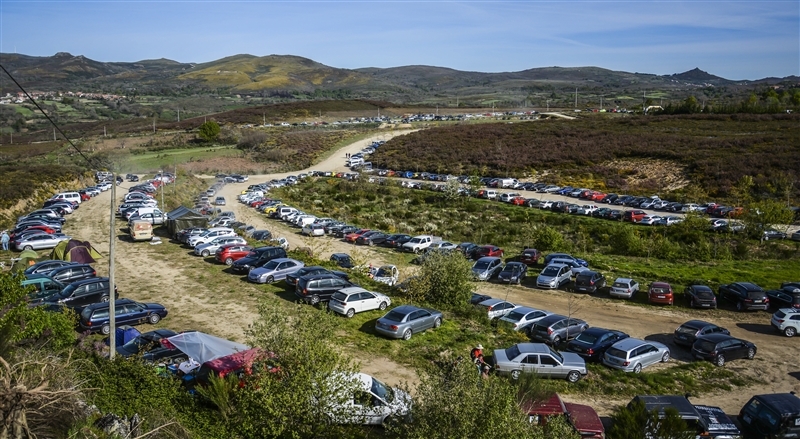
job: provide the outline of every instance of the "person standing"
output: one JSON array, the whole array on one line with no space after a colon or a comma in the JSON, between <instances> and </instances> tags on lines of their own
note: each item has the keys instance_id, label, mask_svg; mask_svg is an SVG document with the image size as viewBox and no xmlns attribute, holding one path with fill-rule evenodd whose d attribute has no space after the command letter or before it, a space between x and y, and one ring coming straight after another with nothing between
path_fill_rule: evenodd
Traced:
<instances>
[{"instance_id":1,"label":"person standing","mask_svg":"<svg viewBox=\"0 0 800 439\"><path fill-rule=\"evenodd\" d=\"M2 243L2 249L3 251L7 251L9 250L9 246L10 238L6 230L5 229L0 237L0 243Z\"/></svg>"}]
</instances>

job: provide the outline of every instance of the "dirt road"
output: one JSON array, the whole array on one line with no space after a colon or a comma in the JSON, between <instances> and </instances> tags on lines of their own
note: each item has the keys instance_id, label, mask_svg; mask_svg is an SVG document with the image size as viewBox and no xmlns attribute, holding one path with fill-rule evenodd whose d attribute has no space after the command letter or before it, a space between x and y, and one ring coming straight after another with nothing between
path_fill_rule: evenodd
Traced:
<instances>
[{"instance_id":1,"label":"dirt road","mask_svg":"<svg viewBox=\"0 0 800 439\"><path fill-rule=\"evenodd\" d=\"M729 329L733 335L753 342L759 347L755 360L737 360L724 366L757 379L760 383L744 390L717 392L692 398L694 402L720 406L729 413L735 414L752 394L800 391L800 368L796 361L798 339L785 338L770 330L768 312L737 313L725 311L702 312L662 307L630 305L621 301L577 295L562 291L546 291L524 286L511 287L485 283L477 286L479 291L497 297L507 298L513 302L563 314L570 313L586 320L593 326L612 328L624 331L634 337L645 338L668 343L674 329L684 321L695 318L710 320ZM170 315L162 324L177 330L193 328L244 342L244 332L257 315L258 289L247 283L208 278L201 258L189 255L189 248L176 253L171 242L152 247L147 243L132 243L122 240L117 242L117 284L123 297L160 302L170 308ZM327 237L303 238L296 234L296 230L261 215L235 201L236 195L249 184L290 175L289 174L252 176L247 184L227 184L220 194L230 201L227 209L234 211L239 219L256 226L268 228L277 234L288 238L291 246L310 246L319 250L323 257L338 251L352 253L354 246ZM109 239L109 212L110 192L104 192L78 209L67 222L66 233L92 242L102 253L107 254ZM414 371L385 358L364 355L359 358L365 371L393 385L403 381L414 383L417 379ZM366 139L344 148L312 169L329 171L345 170L345 153L356 153L374 139ZM628 403L628 397L609 395L602 398L591 398L587 401L603 415L608 415L615 405ZM673 359L670 364L691 361L686 350L671 346ZM386 255L371 248L362 248L367 257L375 263L382 263ZM98 271L105 274L108 260L104 259L97 264ZM409 131L397 131L391 135L400 135ZM120 200L125 190L120 190L117 195ZM117 229L124 226L118 222Z\"/></svg>"}]
</instances>

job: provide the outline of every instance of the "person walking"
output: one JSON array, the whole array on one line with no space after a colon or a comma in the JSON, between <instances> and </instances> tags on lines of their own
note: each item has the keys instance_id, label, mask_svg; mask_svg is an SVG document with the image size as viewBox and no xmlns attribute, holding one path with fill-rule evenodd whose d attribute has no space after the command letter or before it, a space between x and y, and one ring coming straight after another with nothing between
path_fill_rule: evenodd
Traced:
<instances>
[{"instance_id":1,"label":"person walking","mask_svg":"<svg viewBox=\"0 0 800 439\"><path fill-rule=\"evenodd\" d=\"M0 243L2 243L2 250L5 251L9 251L9 246L10 238L6 230L3 230L2 234L0 237Z\"/></svg>"}]
</instances>

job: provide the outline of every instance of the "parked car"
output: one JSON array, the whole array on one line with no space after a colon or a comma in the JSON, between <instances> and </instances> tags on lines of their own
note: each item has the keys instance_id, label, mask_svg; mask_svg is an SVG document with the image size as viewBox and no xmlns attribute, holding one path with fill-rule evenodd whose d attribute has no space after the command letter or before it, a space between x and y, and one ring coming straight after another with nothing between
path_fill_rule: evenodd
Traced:
<instances>
[{"instance_id":1,"label":"parked car","mask_svg":"<svg viewBox=\"0 0 800 439\"><path fill-rule=\"evenodd\" d=\"M60 233L49 234L45 233L39 233L27 237L23 239L18 239L13 241L14 246L18 251L27 250L37 250L50 249L54 248L62 241L71 239L71 237Z\"/></svg>"},{"instance_id":2,"label":"parked car","mask_svg":"<svg viewBox=\"0 0 800 439\"><path fill-rule=\"evenodd\" d=\"M472 270L475 280L486 281L492 279L499 273L502 268L502 260L498 257L482 257L473 264Z\"/></svg>"},{"instance_id":3,"label":"parked car","mask_svg":"<svg viewBox=\"0 0 800 439\"><path fill-rule=\"evenodd\" d=\"M204 257L208 257L215 254L217 251L225 245L235 244L236 245L246 245L247 241L243 238L238 236L223 236L214 239L210 242L198 244L194 249L194 254Z\"/></svg>"},{"instance_id":4,"label":"parked car","mask_svg":"<svg viewBox=\"0 0 800 439\"><path fill-rule=\"evenodd\" d=\"M538 288L553 289L557 289L569 283L571 278L571 268L564 264L550 264L543 269L537 278L536 284Z\"/></svg>"},{"instance_id":5,"label":"parked car","mask_svg":"<svg viewBox=\"0 0 800 439\"><path fill-rule=\"evenodd\" d=\"M332 270L319 266L304 266L297 271L287 274L284 280L287 284L293 287L297 286L298 279L305 276L310 276L320 274L334 274L345 280L349 280L349 276L347 273L340 271Z\"/></svg>"},{"instance_id":6,"label":"parked car","mask_svg":"<svg viewBox=\"0 0 800 439\"><path fill-rule=\"evenodd\" d=\"M620 298L631 299L635 293L639 291L639 283L633 279L627 278L617 278L612 285L609 292L610 296Z\"/></svg>"},{"instance_id":7,"label":"parked car","mask_svg":"<svg viewBox=\"0 0 800 439\"><path fill-rule=\"evenodd\" d=\"M329 416L329 422L340 424L384 425L389 418L407 419L411 414L412 400L411 396L402 390L390 387L369 375L362 373L337 374L346 385L338 388L340 395L327 402L327 406L322 410ZM337 383L331 383L332 388L336 389Z\"/></svg>"},{"instance_id":8,"label":"parked car","mask_svg":"<svg viewBox=\"0 0 800 439\"><path fill-rule=\"evenodd\" d=\"M710 361L721 368L727 361L744 358L749 359L753 359L757 350L756 345L748 341L736 338L726 334L711 334L698 337L692 348L692 355L696 358Z\"/></svg>"},{"instance_id":9,"label":"parked car","mask_svg":"<svg viewBox=\"0 0 800 439\"><path fill-rule=\"evenodd\" d=\"M800 437L800 400L795 393L782 393L758 395L753 396L742 408L737 418L744 431L758 438L783 438Z\"/></svg>"},{"instance_id":10,"label":"parked car","mask_svg":"<svg viewBox=\"0 0 800 439\"><path fill-rule=\"evenodd\" d=\"M412 239L412 235L402 234L393 234L386 237L386 239L383 243L384 246L397 249L401 248L403 244L404 244Z\"/></svg>"},{"instance_id":11,"label":"parked car","mask_svg":"<svg viewBox=\"0 0 800 439\"><path fill-rule=\"evenodd\" d=\"M301 231L302 235L313 236L325 236L325 227L320 224L312 223L304 226Z\"/></svg>"},{"instance_id":12,"label":"parked car","mask_svg":"<svg viewBox=\"0 0 800 439\"><path fill-rule=\"evenodd\" d=\"M771 326L788 337L794 337L800 330L800 310L793 308L782 308L774 313L771 318Z\"/></svg>"},{"instance_id":13,"label":"parked car","mask_svg":"<svg viewBox=\"0 0 800 439\"><path fill-rule=\"evenodd\" d=\"M528 266L521 262L508 262L499 273L497 276L498 281L505 283L511 283L519 285L526 278L527 274Z\"/></svg>"},{"instance_id":14,"label":"parked car","mask_svg":"<svg viewBox=\"0 0 800 439\"><path fill-rule=\"evenodd\" d=\"M91 304L109 301L110 296L109 281L108 277L94 277L92 278L78 280L67 285L59 292L46 297L39 303L43 306L52 311L58 311L63 305L79 313L83 307ZM119 296L116 285L114 289L115 294L115 298Z\"/></svg>"},{"instance_id":15,"label":"parked car","mask_svg":"<svg viewBox=\"0 0 800 439\"><path fill-rule=\"evenodd\" d=\"M584 320L560 315L554 314L537 321L529 332L530 337L535 341L539 341L557 346L563 341L569 341L590 327Z\"/></svg>"},{"instance_id":16,"label":"parked car","mask_svg":"<svg viewBox=\"0 0 800 439\"><path fill-rule=\"evenodd\" d=\"M253 247L245 244L224 244L215 253L215 259L220 262L230 266L236 261L245 257L253 251Z\"/></svg>"},{"instance_id":17,"label":"parked car","mask_svg":"<svg viewBox=\"0 0 800 439\"><path fill-rule=\"evenodd\" d=\"M544 266L548 265L555 259L565 259L572 260L576 262L581 266L588 267L588 262L584 260L565 253L551 253L546 255L544 261Z\"/></svg>"},{"instance_id":18,"label":"parked car","mask_svg":"<svg viewBox=\"0 0 800 439\"><path fill-rule=\"evenodd\" d=\"M475 259L475 254L479 247L478 245L470 242L463 242L457 245L457 250L461 252L467 259Z\"/></svg>"},{"instance_id":19,"label":"parked car","mask_svg":"<svg viewBox=\"0 0 800 439\"><path fill-rule=\"evenodd\" d=\"M688 395L644 395L636 396L628 405L629 410L636 403L642 404L648 413L657 412L659 418L664 419L666 409L672 409L677 416L683 420L689 429L684 436L689 437L717 439L741 439L741 433L730 418L718 407L699 405L693 405L688 399Z\"/></svg>"},{"instance_id":20,"label":"parked car","mask_svg":"<svg viewBox=\"0 0 800 439\"><path fill-rule=\"evenodd\" d=\"M304 266L304 262L289 258L275 258L262 266L251 270L248 274L248 281L256 283L273 283L285 279L287 275L296 271Z\"/></svg>"},{"instance_id":21,"label":"parked car","mask_svg":"<svg viewBox=\"0 0 800 439\"><path fill-rule=\"evenodd\" d=\"M552 314L550 312L523 306L517 306L499 319L503 321L507 322L513 325L513 329L517 331L522 331L529 332L534 323ZM487 296L484 296L486 301L491 298Z\"/></svg>"},{"instance_id":22,"label":"parked car","mask_svg":"<svg viewBox=\"0 0 800 439\"><path fill-rule=\"evenodd\" d=\"M684 291L684 296L690 308L706 308L717 309L717 301L715 295L710 287L703 285L689 285Z\"/></svg>"},{"instance_id":23,"label":"parked car","mask_svg":"<svg viewBox=\"0 0 800 439\"><path fill-rule=\"evenodd\" d=\"M53 270L64 266L76 264L75 262L59 260L46 260L44 261L40 261L29 267L25 269L23 273L24 275L41 274L46 275Z\"/></svg>"},{"instance_id":24,"label":"parked car","mask_svg":"<svg viewBox=\"0 0 800 439\"><path fill-rule=\"evenodd\" d=\"M96 270L88 264L72 264L53 269L46 276L63 284L69 284L76 281L84 279L96 277ZM27 276L30 279L37 276L43 276L40 274L32 274Z\"/></svg>"},{"instance_id":25,"label":"parked car","mask_svg":"<svg viewBox=\"0 0 800 439\"><path fill-rule=\"evenodd\" d=\"M615 343L605 351L602 362L607 366L627 372L640 373L643 368L659 362L667 362L670 358L670 350L666 345L653 341L648 341L632 338L626 338Z\"/></svg>"},{"instance_id":26,"label":"parked car","mask_svg":"<svg viewBox=\"0 0 800 439\"><path fill-rule=\"evenodd\" d=\"M719 285L719 294L720 298L735 303L737 311L752 310L767 310L769 307L769 299L763 289L755 284L747 282L735 282L737 283Z\"/></svg>"},{"instance_id":27,"label":"parked car","mask_svg":"<svg viewBox=\"0 0 800 439\"><path fill-rule=\"evenodd\" d=\"M348 287L357 286L345 279L333 273L324 273L322 274L307 275L299 278L295 287L295 293L298 298L312 305L316 305L323 301L327 302L335 292Z\"/></svg>"},{"instance_id":28,"label":"parked car","mask_svg":"<svg viewBox=\"0 0 800 439\"><path fill-rule=\"evenodd\" d=\"M662 282L653 282L650 286L648 293L649 303L673 305L674 300L674 296L672 288L668 283Z\"/></svg>"},{"instance_id":29,"label":"parked car","mask_svg":"<svg viewBox=\"0 0 800 439\"><path fill-rule=\"evenodd\" d=\"M387 237L385 233L378 231L371 231L360 236L356 239L355 243L361 245L366 245L373 246L377 244L381 244L386 241Z\"/></svg>"},{"instance_id":30,"label":"parked car","mask_svg":"<svg viewBox=\"0 0 800 439\"><path fill-rule=\"evenodd\" d=\"M600 362L606 350L619 340L629 338L629 335L620 331L593 327L589 327L572 340L568 342L566 349L579 355L587 361L591 361Z\"/></svg>"},{"instance_id":31,"label":"parked car","mask_svg":"<svg viewBox=\"0 0 800 439\"><path fill-rule=\"evenodd\" d=\"M124 358L130 358L134 357L148 363L175 364L180 364L188 359L187 355L169 343L163 343L162 341L178 334L178 333L172 330L162 328L140 334L121 346L116 346L116 351L118 355Z\"/></svg>"},{"instance_id":32,"label":"parked car","mask_svg":"<svg viewBox=\"0 0 800 439\"><path fill-rule=\"evenodd\" d=\"M577 292L584 292L590 294L594 293L605 286L606 281L604 275L596 271L586 270L576 275L574 289Z\"/></svg>"},{"instance_id":33,"label":"parked car","mask_svg":"<svg viewBox=\"0 0 800 439\"><path fill-rule=\"evenodd\" d=\"M762 236L762 240L782 240L787 238L787 234L778 230L770 228L763 231Z\"/></svg>"},{"instance_id":34,"label":"parked car","mask_svg":"<svg viewBox=\"0 0 800 439\"><path fill-rule=\"evenodd\" d=\"M794 283L785 283L780 289L774 290L767 290L766 294L770 301L770 305L777 308L800 308L800 286Z\"/></svg>"},{"instance_id":35,"label":"parked car","mask_svg":"<svg viewBox=\"0 0 800 439\"><path fill-rule=\"evenodd\" d=\"M215 198L214 204L218 206L224 206L226 205L226 201L225 197L221 196L219 196Z\"/></svg>"},{"instance_id":36,"label":"parked car","mask_svg":"<svg viewBox=\"0 0 800 439\"><path fill-rule=\"evenodd\" d=\"M541 252L534 248L525 248L522 252L520 258L520 262L529 266L538 264L538 261L541 256Z\"/></svg>"},{"instance_id":37,"label":"parked car","mask_svg":"<svg viewBox=\"0 0 800 439\"><path fill-rule=\"evenodd\" d=\"M728 330L715 324L699 320L690 320L681 325L674 331L673 342L677 345L688 347L692 346L698 337L715 334L722 334L727 335L731 334Z\"/></svg>"},{"instance_id":38,"label":"parked car","mask_svg":"<svg viewBox=\"0 0 800 439\"><path fill-rule=\"evenodd\" d=\"M120 299L115 302L115 310L114 310L116 325L128 325L133 326L145 323L155 324L168 315L168 310L162 305L155 303L144 303L138 302L128 299ZM98 303L87 306L81 311L79 321L80 328L85 331L102 333L103 335L107 335L111 332L109 324L109 303Z\"/></svg>"},{"instance_id":39,"label":"parked car","mask_svg":"<svg viewBox=\"0 0 800 439\"><path fill-rule=\"evenodd\" d=\"M573 383L578 381L588 373L585 362L579 355L569 352L557 352L544 343L518 343L506 349L498 349L493 352L494 369L498 374L510 375L512 379L518 379L522 373L535 373L548 378L562 378Z\"/></svg>"},{"instance_id":40,"label":"parked car","mask_svg":"<svg viewBox=\"0 0 800 439\"><path fill-rule=\"evenodd\" d=\"M522 411L528 414L529 421L534 425L544 426L554 417L562 417L570 425L571 425L582 439L605 439L605 428L598 414L591 406L564 402L557 393L553 393L549 399L543 400L542 399L526 401L521 404Z\"/></svg>"},{"instance_id":41,"label":"parked car","mask_svg":"<svg viewBox=\"0 0 800 439\"><path fill-rule=\"evenodd\" d=\"M488 319L492 320L493 319L503 317L517 307L515 304L501 299L490 298L475 305L486 310Z\"/></svg>"},{"instance_id":42,"label":"parked car","mask_svg":"<svg viewBox=\"0 0 800 439\"><path fill-rule=\"evenodd\" d=\"M391 304L391 299L387 296L383 294L366 290L360 287L348 287L335 292L328 303L328 308L333 311L343 315L349 318L353 317L355 313L373 310L377 309L384 310Z\"/></svg>"},{"instance_id":43,"label":"parked car","mask_svg":"<svg viewBox=\"0 0 800 439\"><path fill-rule=\"evenodd\" d=\"M437 328L441 326L443 317L441 312L427 308L421 308L410 305L403 305L393 309L388 313L377 320L375 329L378 333L391 338L400 338L407 340L411 338L413 334L419 333L431 328Z\"/></svg>"},{"instance_id":44,"label":"parked car","mask_svg":"<svg viewBox=\"0 0 800 439\"><path fill-rule=\"evenodd\" d=\"M232 271L236 273L248 273L252 269L263 265L271 260L283 257L287 257L286 251L282 247L270 246L265 247L260 247L256 248L246 257L236 260L231 266Z\"/></svg>"},{"instance_id":45,"label":"parked car","mask_svg":"<svg viewBox=\"0 0 800 439\"><path fill-rule=\"evenodd\" d=\"M374 270L370 275L373 281L386 284L392 286L398 281L399 277L399 272L396 266L392 265L384 265Z\"/></svg>"},{"instance_id":46,"label":"parked car","mask_svg":"<svg viewBox=\"0 0 800 439\"><path fill-rule=\"evenodd\" d=\"M334 262L340 267L345 268L353 268L354 264L351 257L345 253L333 253L329 259Z\"/></svg>"}]
</instances>

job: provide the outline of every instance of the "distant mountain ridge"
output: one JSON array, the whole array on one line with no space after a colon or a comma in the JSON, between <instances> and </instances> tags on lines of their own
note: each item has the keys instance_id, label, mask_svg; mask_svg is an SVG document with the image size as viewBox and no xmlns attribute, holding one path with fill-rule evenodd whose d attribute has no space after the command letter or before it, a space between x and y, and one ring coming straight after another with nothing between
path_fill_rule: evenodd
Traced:
<instances>
[{"instance_id":1,"label":"distant mountain ridge","mask_svg":"<svg viewBox=\"0 0 800 439\"><path fill-rule=\"evenodd\" d=\"M183 91L210 91L267 96L271 94L298 92L328 96L335 92L354 97L424 103L444 96L480 99L521 99L528 95L578 87L584 89L624 93L640 89L687 90L702 86L736 86L740 81L733 81L710 74L698 68L672 75L660 75L614 71L598 67L543 67L514 72L489 73L461 71L444 67L415 65L387 68L344 69L328 66L306 58L290 55L259 56L240 54L205 63L182 63L166 59L145 60L134 62L101 62L63 52L47 57L38 57L19 54L1 54L3 65L23 86L43 90L65 90L83 87L87 91L117 91L125 93L135 89L140 94ZM19 91L4 75L0 80L0 93ZM783 78L764 78L762 82L796 81L796 77ZM760 81L746 81L753 85Z\"/></svg>"}]
</instances>

